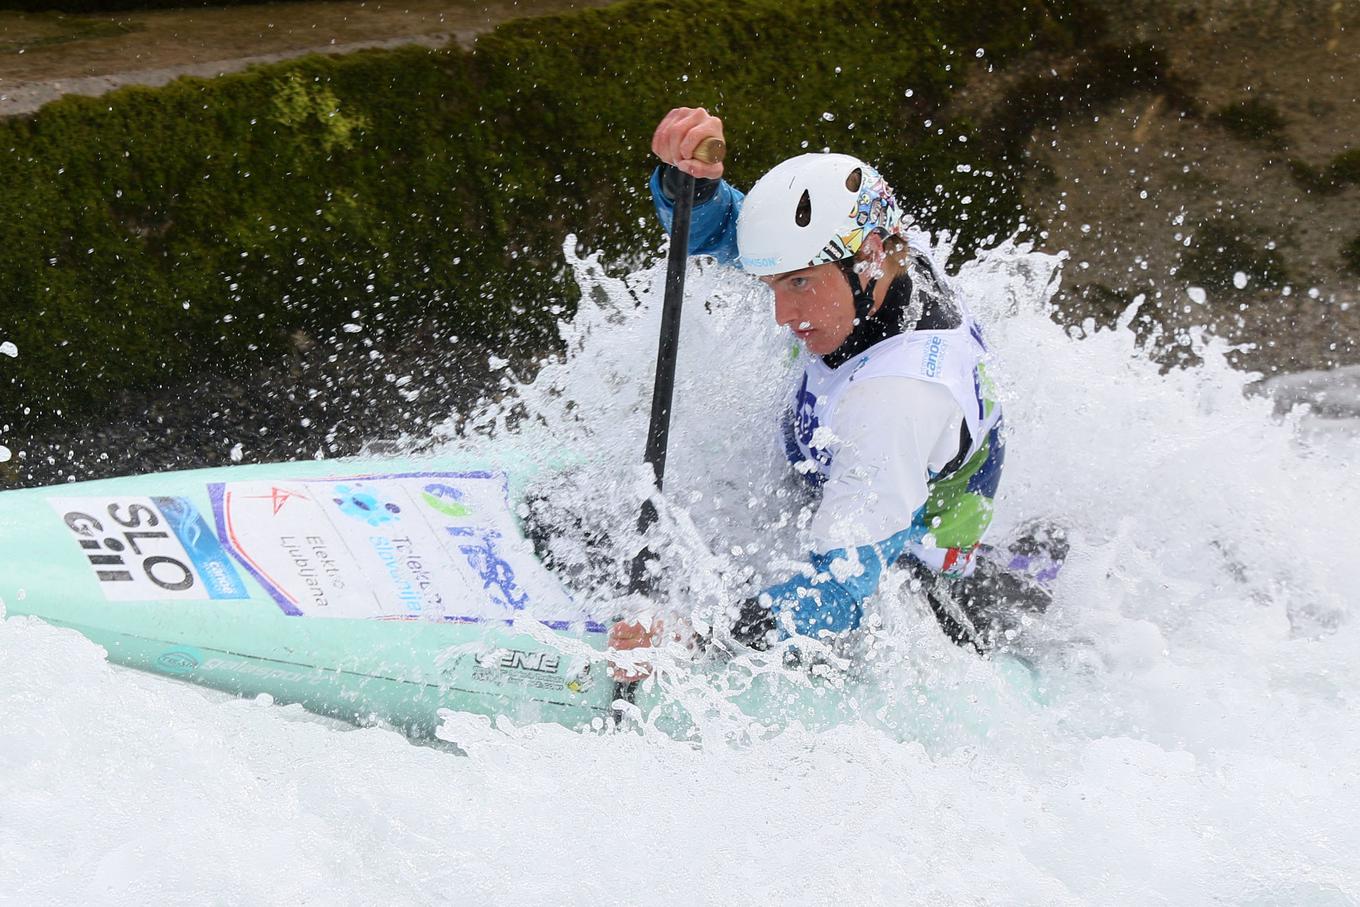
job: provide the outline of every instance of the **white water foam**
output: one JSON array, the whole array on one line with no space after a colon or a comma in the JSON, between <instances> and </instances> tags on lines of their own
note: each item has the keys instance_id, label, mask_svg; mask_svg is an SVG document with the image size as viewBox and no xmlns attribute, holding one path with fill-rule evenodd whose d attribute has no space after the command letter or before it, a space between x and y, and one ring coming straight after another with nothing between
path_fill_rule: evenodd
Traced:
<instances>
[{"instance_id":1,"label":"white water foam","mask_svg":"<svg viewBox=\"0 0 1360 907\"><path fill-rule=\"evenodd\" d=\"M879 597L878 683L898 711L919 695L920 725L894 728L870 713L830 728L723 736L737 719L712 715L701 746L651 734L580 735L555 727L512 728L454 715L444 730L467 755L411 746L386 729L344 730L288 709L235 700L107 665L96 645L27 618L0 622L0 900L15 903L190 901L242 904L311 900L347 904L536 900L560 903L911 902L1023 904L1130 903L1350 904L1360 899L1356 601L1350 576L1360 551L1352 515L1360 504L1355 427L1321 436L1244 390L1251 378L1228 368L1221 343L1198 338L1203 366L1165 374L1141 353L1128 329L1066 333L1043 314L1057 261L1009 243L965 267L958 280L987 324L1011 431L996 530L1042 515L1069 526L1074 546L1052 609L1030 632L1040 649L1047 705L1006 694L993 666L947 644L900 583ZM731 587L744 564L767 579L798 551L797 517L773 531L765 524L797 509L784 497L776 418L795 371L761 288L729 271L692 268L667 481L665 588L701 610L740 597ZM660 268L617 281L571 255L586 291L580 315L566 330L570 354L515 394L520 406L496 405L464 421L496 438L448 443L518 451L552 466L566 447L583 462L576 502L586 520L630 519L646 486L638 467L659 318ZM949 695L970 699L969 727L952 727Z\"/></svg>"}]
</instances>

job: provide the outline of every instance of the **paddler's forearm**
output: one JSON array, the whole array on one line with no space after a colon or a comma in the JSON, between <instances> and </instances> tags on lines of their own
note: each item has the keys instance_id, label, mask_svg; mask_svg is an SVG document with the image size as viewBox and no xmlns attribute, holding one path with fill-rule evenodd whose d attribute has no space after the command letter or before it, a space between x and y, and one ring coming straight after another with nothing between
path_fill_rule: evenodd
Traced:
<instances>
[{"instance_id":1,"label":"paddler's forearm","mask_svg":"<svg viewBox=\"0 0 1360 907\"><path fill-rule=\"evenodd\" d=\"M863 614L863 602L877 590L886 567L896 561L908 543L919 536L921 532L908 528L876 544L810 554L808 565L798 574L783 582L769 587L743 605L732 632L738 642L764 649L772 640L788 638L792 634L815 637L821 632L843 633L858 627Z\"/></svg>"},{"instance_id":2,"label":"paddler's forearm","mask_svg":"<svg viewBox=\"0 0 1360 907\"><path fill-rule=\"evenodd\" d=\"M724 180L711 180L701 179L696 181L696 198L691 217L689 249L692 255L711 255L724 264L733 264L737 261L736 224L744 194ZM674 169L669 164L655 168L650 181L650 187L659 220L669 234L671 228L674 206L672 194L668 192L665 176Z\"/></svg>"}]
</instances>

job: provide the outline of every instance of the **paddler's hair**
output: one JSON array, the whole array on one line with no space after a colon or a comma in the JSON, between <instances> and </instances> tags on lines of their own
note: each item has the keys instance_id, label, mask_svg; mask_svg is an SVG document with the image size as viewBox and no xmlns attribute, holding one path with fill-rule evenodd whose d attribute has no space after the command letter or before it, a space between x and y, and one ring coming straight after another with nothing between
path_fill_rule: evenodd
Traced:
<instances>
[{"instance_id":1,"label":"paddler's hair","mask_svg":"<svg viewBox=\"0 0 1360 907\"><path fill-rule=\"evenodd\" d=\"M905 271L909 265L910 251L909 245L905 237L898 234L894 234L883 237L884 258L882 268L882 279L890 280ZM860 247L855 256L856 264L867 263L870 259L869 247L867 243Z\"/></svg>"}]
</instances>

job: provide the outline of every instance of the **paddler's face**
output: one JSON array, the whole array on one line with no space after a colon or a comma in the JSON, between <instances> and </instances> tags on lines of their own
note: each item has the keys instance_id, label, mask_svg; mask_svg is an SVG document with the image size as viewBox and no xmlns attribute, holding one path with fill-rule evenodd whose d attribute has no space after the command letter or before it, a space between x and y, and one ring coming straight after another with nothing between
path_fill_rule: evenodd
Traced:
<instances>
[{"instance_id":1,"label":"paddler's face","mask_svg":"<svg viewBox=\"0 0 1360 907\"><path fill-rule=\"evenodd\" d=\"M846 340L853 328L855 315L853 299L848 283L836 264L828 263L794 271L760 278L775 293L775 317L778 324L790 328L811 354L822 355L832 352Z\"/></svg>"}]
</instances>

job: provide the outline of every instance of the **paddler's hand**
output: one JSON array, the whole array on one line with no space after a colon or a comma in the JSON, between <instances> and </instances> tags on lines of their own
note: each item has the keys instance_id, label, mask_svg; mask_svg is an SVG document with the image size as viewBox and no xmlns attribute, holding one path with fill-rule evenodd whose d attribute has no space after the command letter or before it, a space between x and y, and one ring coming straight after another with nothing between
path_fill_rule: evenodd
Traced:
<instances>
[{"instance_id":1,"label":"paddler's hand","mask_svg":"<svg viewBox=\"0 0 1360 907\"><path fill-rule=\"evenodd\" d=\"M626 619L617 622L611 627L608 636L608 650L612 653L654 647L662 638L664 631L664 622L659 619L649 621L645 624L639 621ZM637 663L630 667L614 664L611 657L611 673L614 680L627 683L642 680L651 675L652 667L648 663Z\"/></svg>"},{"instance_id":2,"label":"paddler's hand","mask_svg":"<svg viewBox=\"0 0 1360 907\"><path fill-rule=\"evenodd\" d=\"M691 108L679 107L670 111L657 126L652 141L652 150L662 161L698 178L719 179L723 173L723 162L707 163L694 157L695 149L704 141L711 138L723 141L723 128L721 119L711 115L703 108Z\"/></svg>"}]
</instances>

